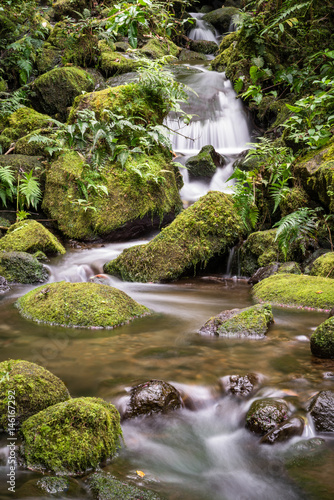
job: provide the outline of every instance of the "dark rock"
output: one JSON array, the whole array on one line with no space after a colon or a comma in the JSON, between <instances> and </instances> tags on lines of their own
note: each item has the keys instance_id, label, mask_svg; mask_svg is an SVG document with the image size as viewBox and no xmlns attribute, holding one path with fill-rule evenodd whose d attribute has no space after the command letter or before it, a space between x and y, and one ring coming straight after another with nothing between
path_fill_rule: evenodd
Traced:
<instances>
[{"instance_id":1,"label":"dark rock","mask_svg":"<svg viewBox=\"0 0 334 500\"><path fill-rule=\"evenodd\" d=\"M321 358L332 359L334 358L334 317L332 316L324 322L318 326L314 332L311 336L310 343L311 350L314 355Z\"/></svg>"},{"instance_id":2,"label":"dark rock","mask_svg":"<svg viewBox=\"0 0 334 500\"><path fill-rule=\"evenodd\" d=\"M288 440L296 436L301 436L303 432L305 424L304 419L298 416L299 417L292 417L287 421L281 424L262 437L260 443L265 444L274 444L278 442L283 442Z\"/></svg>"},{"instance_id":3,"label":"dark rock","mask_svg":"<svg viewBox=\"0 0 334 500\"><path fill-rule=\"evenodd\" d=\"M220 380L220 384L225 393L243 397L246 397L252 393L258 386L261 378L258 374L254 373L250 373L244 376L233 375L222 377Z\"/></svg>"},{"instance_id":4,"label":"dark rock","mask_svg":"<svg viewBox=\"0 0 334 500\"><path fill-rule=\"evenodd\" d=\"M274 274L278 271L280 264L277 262L274 263L267 266L261 267L256 271L248 281L249 284L255 284L270 276Z\"/></svg>"},{"instance_id":5,"label":"dark rock","mask_svg":"<svg viewBox=\"0 0 334 500\"><path fill-rule=\"evenodd\" d=\"M246 418L246 428L257 434L263 435L276 428L277 425L285 422L288 418L289 411L287 403L281 399L264 398L254 401L247 413Z\"/></svg>"},{"instance_id":6,"label":"dark rock","mask_svg":"<svg viewBox=\"0 0 334 500\"><path fill-rule=\"evenodd\" d=\"M239 14L239 10L234 7L225 7L223 8L219 8L208 13L203 16L203 20L208 22L212 24L216 29L220 31L220 33L227 33L229 29L233 15Z\"/></svg>"},{"instance_id":7,"label":"dark rock","mask_svg":"<svg viewBox=\"0 0 334 500\"><path fill-rule=\"evenodd\" d=\"M329 390L327 391L320 391L312 400L309 407L309 410L315 426L316 431L321 432L334 432L334 391Z\"/></svg>"},{"instance_id":8,"label":"dark rock","mask_svg":"<svg viewBox=\"0 0 334 500\"><path fill-rule=\"evenodd\" d=\"M286 464L288 468L293 467L298 467L302 466L306 463L317 463L324 455L325 448L326 444L325 440L321 438L310 438L312 439L298 441L298 442L294 444L288 449L286 457Z\"/></svg>"},{"instance_id":9,"label":"dark rock","mask_svg":"<svg viewBox=\"0 0 334 500\"><path fill-rule=\"evenodd\" d=\"M141 415L145 415L147 416L156 413L166 413L183 407L183 404L180 393L170 384L160 380L152 380L134 387L131 390L129 401L123 417L125 419L133 418Z\"/></svg>"},{"instance_id":10,"label":"dark rock","mask_svg":"<svg viewBox=\"0 0 334 500\"><path fill-rule=\"evenodd\" d=\"M98 500L158 500L163 498L146 489L142 489L119 480L107 473L103 472L97 472L88 477L88 483L94 495L94 498Z\"/></svg>"},{"instance_id":11,"label":"dark rock","mask_svg":"<svg viewBox=\"0 0 334 500\"><path fill-rule=\"evenodd\" d=\"M197 40L190 40L190 49L195 52L205 54L215 54L218 50L218 46L215 41Z\"/></svg>"},{"instance_id":12,"label":"dark rock","mask_svg":"<svg viewBox=\"0 0 334 500\"><path fill-rule=\"evenodd\" d=\"M185 165L189 172L191 176L196 177L211 177L215 174L217 167L225 165L225 160L223 156L216 152L212 145L208 145L203 147L197 155L192 157L187 160Z\"/></svg>"},{"instance_id":13,"label":"dark rock","mask_svg":"<svg viewBox=\"0 0 334 500\"><path fill-rule=\"evenodd\" d=\"M10 288L7 281L4 277L0 276L0 294L5 293L10 290Z\"/></svg>"},{"instance_id":14,"label":"dark rock","mask_svg":"<svg viewBox=\"0 0 334 500\"><path fill-rule=\"evenodd\" d=\"M223 312L209 319L202 327L199 331L200 334L233 337L243 337L264 338L270 324L274 322L271 307L267 304L261 304L242 309L234 309Z\"/></svg>"},{"instance_id":15,"label":"dark rock","mask_svg":"<svg viewBox=\"0 0 334 500\"><path fill-rule=\"evenodd\" d=\"M329 314L328 319L334 316L334 307L330 310Z\"/></svg>"},{"instance_id":16,"label":"dark rock","mask_svg":"<svg viewBox=\"0 0 334 500\"><path fill-rule=\"evenodd\" d=\"M26 284L30 283L43 282L48 279L48 271L36 258L29 254L24 252L2 252L0 255L0 271L4 278L10 282L16 282Z\"/></svg>"}]
</instances>

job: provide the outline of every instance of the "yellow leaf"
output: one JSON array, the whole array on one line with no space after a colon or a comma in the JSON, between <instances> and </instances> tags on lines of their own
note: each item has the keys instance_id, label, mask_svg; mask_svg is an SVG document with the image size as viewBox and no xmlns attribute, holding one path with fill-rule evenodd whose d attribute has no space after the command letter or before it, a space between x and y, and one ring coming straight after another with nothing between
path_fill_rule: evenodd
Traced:
<instances>
[{"instance_id":1,"label":"yellow leaf","mask_svg":"<svg viewBox=\"0 0 334 500\"><path fill-rule=\"evenodd\" d=\"M323 291L318 291L315 293L319 294L323 293Z\"/></svg>"},{"instance_id":2,"label":"yellow leaf","mask_svg":"<svg viewBox=\"0 0 334 500\"><path fill-rule=\"evenodd\" d=\"M138 476L143 477L145 476L145 473L139 470L136 471L136 472Z\"/></svg>"}]
</instances>

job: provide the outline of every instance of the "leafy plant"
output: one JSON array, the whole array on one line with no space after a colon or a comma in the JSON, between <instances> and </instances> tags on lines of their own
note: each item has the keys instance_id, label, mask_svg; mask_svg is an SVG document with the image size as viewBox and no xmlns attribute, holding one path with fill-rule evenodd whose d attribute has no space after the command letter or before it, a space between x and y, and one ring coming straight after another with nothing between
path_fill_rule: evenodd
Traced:
<instances>
[{"instance_id":1,"label":"leafy plant","mask_svg":"<svg viewBox=\"0 0 334 500\"><path fill-rule=\"evenodd\" d=\"M7 207L7 202L13 200L13 196L15 192L14 182L15 178L10 166L0 166L0 198L3 206Z\"/></svg>"}]
</instances>

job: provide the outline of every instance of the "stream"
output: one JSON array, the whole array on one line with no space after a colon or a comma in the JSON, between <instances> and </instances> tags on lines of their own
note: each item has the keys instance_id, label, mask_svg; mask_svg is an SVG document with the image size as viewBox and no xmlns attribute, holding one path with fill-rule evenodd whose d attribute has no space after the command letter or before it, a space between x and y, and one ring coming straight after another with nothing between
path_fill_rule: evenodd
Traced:
<instances>
[{"instance_id":1,"label":"stream","mask_svg":"<svg viewBox=\"0 0 334 500\"><path fill-rule=\"evenodd\" d=\"M183 392L191 402L191 409L182 409L166 416L126 421L122 426L126 444L115 459L103 469L121 479L130 480L142 486L153 489L169 500L281 500L334 499L334 439L323 434L325 441L314 461L301 463L299 470L287 468L286 462L296 444L316 435L305 411L309 398L320 390L334 389L333 361L313 358L310 351L309 338L315 328L328 316L324 313L291 309L273 308L275 321L264 340L211 338L200 336L197 332L208 318L226 309L247 307L253 303L247 281L227 274L206 275L180 280L172 284L128 283L108 276L108 284L123 290L136 300L153 310L154 314L112 330L69 329L36 324L21 317L14 305L16 299L35 287L27 285L14 285L9 293L0 296L0 362L9 358L28 360L42 365L63 380L73 397L91 396L100 397L117 405L130 387L151 379L160 379L170 382ZM250 127L240 101L236 99L231 83L222 75L197 66L180 68L178 78L196 91L191 98L189 110L196 109L197 115L185 133L190 139L176 135L173 146L183 163L204 145L211 144L228 159L226 166L219 169L211 181L190 181L185 170L182 199L190 204L211 189L229 191L227 179L231 174L233 161L250 140ZM283 397L307 419L303 436L272 446L260 445L257 437L245 429L245 415L252 402L259 397ZM150 241L152 234L140 240L73 249L69 247L66 255L52 258L48 264L51 281L84 282L103 271L103 264L120 254L124 248ZM51 498L32 494L32 483L42 475L17 467L16 494L8 493L6 484L7 460L6 435L0 435L0 500L14 498ZM222 394L219 383L222 377L235 374L244 375L251 372L262 374L261 388L249 399L240 399ZM77 479L75 491L54 498L92 498L83 479ZM169 117L169 126L177 129L177 118ZM136 475L137 469L146 473L143 479Z\"/></svg>"}]
</instances>

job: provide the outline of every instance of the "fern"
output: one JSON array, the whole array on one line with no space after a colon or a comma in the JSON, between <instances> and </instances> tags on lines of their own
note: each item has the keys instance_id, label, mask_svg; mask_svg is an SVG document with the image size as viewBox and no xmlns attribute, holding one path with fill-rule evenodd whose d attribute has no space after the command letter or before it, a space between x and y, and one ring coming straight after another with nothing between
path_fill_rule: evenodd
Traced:
<instances>
[{"instance_id":1,"label":"fern","mask_svg":"<svg viewBox=\"0 0 334 500\"><path fill-rule=\"evenodd\" d=\"M7 201L9 200L11 201L15 192L15 189L13 185L15 178L10 166L2 166L0 169L0 198L4 206L7 207Z\"/></svg>"},{"instance_id":2,"label":"fern","mask_svg":"<svg viewBox=\"0 0 334 500\"><path fill-rule=\"evenodd\" d=\"M21 204L26 205L28 209L31 206L36 209L37 209L38 204L42 197L42 193L40 189L39 184L37 180L33 175L33 169L28 173L24 173L19 185L19 195L23 200L23 204L21 198Z\"/></svg>"},{"instance_id":3,"label":"fern","mask_svg":"<svg viewBox=\"0 0 334 500\"><path fill-rule=\"evenodd\" d=\"M292 5L291 7L287 8L283 7L281 14L275 18L273 22L263 30L260 32L260 36L262 36L271 30L275 27L280 25L283 21L293 21L294 25L296 20L298 22L295 18L291 19L290 16L298 11L299 11L305 8L307 10L312 5L313 1L314 0L309 0L309 1L299 4Z\"/></svg>"}]
</instances>

